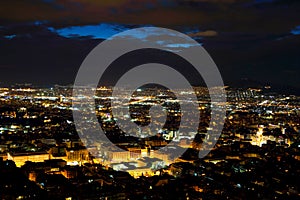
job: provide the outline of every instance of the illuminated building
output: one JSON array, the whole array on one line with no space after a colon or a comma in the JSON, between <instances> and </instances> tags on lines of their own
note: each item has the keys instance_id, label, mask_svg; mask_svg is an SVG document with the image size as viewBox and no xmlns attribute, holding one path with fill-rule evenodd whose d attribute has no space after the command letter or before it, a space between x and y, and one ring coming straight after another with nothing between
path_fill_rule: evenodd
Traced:
<instances>
[{"instance_id":1,"label":"illuminated building","mask_svg":"<svg viewBox=\"0 0 300 200\"><path fill-rule=\"evenodd\" d=\"M31 152L29 153L8 153L7 155L7 159L10 160L14 161L17 167L19 167L25 164L26 161L37 162L44 162L44 160L48 160L49 158L49 154L46 152Z\"/></svg>"}]
</instances>

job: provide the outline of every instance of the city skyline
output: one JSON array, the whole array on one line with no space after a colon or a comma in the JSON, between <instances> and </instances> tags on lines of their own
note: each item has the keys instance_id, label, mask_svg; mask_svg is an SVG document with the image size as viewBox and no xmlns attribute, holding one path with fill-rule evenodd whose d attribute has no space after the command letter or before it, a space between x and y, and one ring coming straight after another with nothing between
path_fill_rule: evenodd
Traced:
<instances>
[{"instance_id":1,"label":"city skyline","mask_svg":"<svg viewBox=\"0 0 300 200\"><path fill-rule=\"evenodd\" d=\"M32 88L28 87L0 88L0 180L1 198L58 199L122 199L126 198L133 199L211 199L241 199L247 197L255 199L290 198L299 198L299 183L300 145L299 96L276 94L268 89L250 88L246 89L226 88L227 98L226 108L227 115L222 132L216 144L205 157L199 158L197 154L209 146L205 142L205 138L214 127L209 125L210 117L210 102L206 87L194 88L199 97L198 107L200 114L198 130L190 130L189 126L177 131L171 123L158 130L149 130L142 126L140 130L130 130L126 132L117 127L116 120L130 117L122 113L119 117L113 115L109 101L111 100L111 88L101 87L96 90L95 99L97 103L95 108L101 127L110 141L120 148L112 148L107 152L107 143L97 137L83 136L81 130L75 128L72 113L74 109L73 104L72 87L57 86L52 88ZM181 117L181 109L171 103L185 104L189 102L174 101L165 97L170 91L159 90L138 89L128 100L129 104L123 105L131 111L131 118L138 122L147 124L149 118L162 118L161 113L154 116L147 112L148 106L165 100L164 108L170 117L167 121L171 122ZM180 146L185 152L178 158L174 158L172 151ZM128 97L124 88L124 96L114 99L118 101ZM162 154L157 150L164 147L170 148ZM170 145L170 140L179 146ZM190 144L189 139L194 137Z\"/></svg>"},{"instance_id":2,"label":"city skyline","mask_svg":"<svg viewBox=\"0 0 300 200\"><path fill-rule=\"evenodd\" d=\"M1 0L0 5L0 199L55 199L60 200L99 199L108 200L141 199L192 200L215 199L299 199L300 195L300 58L299 54L300 36L300 0L295 0Z\"/></svg>"}]
</instances>

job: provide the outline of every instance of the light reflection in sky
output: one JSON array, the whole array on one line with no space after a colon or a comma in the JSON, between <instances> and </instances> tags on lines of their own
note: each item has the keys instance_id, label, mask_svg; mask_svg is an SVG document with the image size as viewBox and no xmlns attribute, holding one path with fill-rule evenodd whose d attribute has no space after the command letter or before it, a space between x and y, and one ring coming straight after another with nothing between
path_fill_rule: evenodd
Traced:
<instances>
[{"instance_id":1,"label":"light reflection in sky","mask_svg":"<svg viewBox=\"0 0 300 200\"><path fill-rule=\"evenodd\" d=\"M48 29L54 32L55 32L61 36L68 38L85 37L89 37L95 39L107 39L116 34L121 33L119 37L135 38L143 40L148 40L146 39L150 36L160 36L165 33L161 32L149 31L145 31L139 30L129 32L132 33L128 36L126 32L122 32L130 29L128 26L117 24L102 23L96 25L74 26L58 29L50 28ZM158 41L159 44L165 43L167 48L168 47L173 48L177 48L181 47L186 48L190 47L190 44L181 43L179 44L173 44L172 41ZM191 30L186 30L185 33L189 33L194 32ZM148 26L142 26L145 27L151 27L151 25L146 25ZM165 34L170 34L167 30ZM176 35L172 35L175 36L176 38ZM197 31L199 31L198 28Z\"/></svg>"},{"instance_id":2,"label":"light reflection in sky","mask_svg":"<svg viewBox=\"0 0 300 200\"><path fill-rule=\"evenodd\" d=\"M291 34L296 35L300 35L300 25L298 26L296 26L291 32Z\"/></svg>"},{"instance_id":3,"label":"light reflection in sky","mask_svg":"<svg viewBox=\"0 0 300 200\"><path fill-rule=\"evenodd\" d=\"M129 28L126 27L122 25L116 24L100 23L102 24L93 25L77 26L73 26L59 29L49 28L49 30L53 31L64 37L70 38L75 37L90 37L96 39L106 39L116 34L129 29Z\"/></svg>"}]
</instances>

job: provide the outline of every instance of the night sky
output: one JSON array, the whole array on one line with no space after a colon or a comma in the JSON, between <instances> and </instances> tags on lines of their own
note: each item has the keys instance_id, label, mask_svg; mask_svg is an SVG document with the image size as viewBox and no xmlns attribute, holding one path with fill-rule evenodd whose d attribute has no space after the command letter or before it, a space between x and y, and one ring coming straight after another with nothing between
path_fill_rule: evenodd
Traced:
<instances>
[{"instance_id":1,"label":"night sky","mask_svg":"<svg viewBox=\"0 0 300 200\"><path fill-rule=\"evenodd\" d=\"M38 85L63 84L72 84L78 69L83 60L92 49L102 41L112 35L131 28L151 26L170 28L188 34L202 44L217 64L226 84L237 86L245 84L269 84L299 93L300 87L300 0L295 0L0 0L0 80L1 84L26 83L32 83Z\"/></svg>"}]
</instances>

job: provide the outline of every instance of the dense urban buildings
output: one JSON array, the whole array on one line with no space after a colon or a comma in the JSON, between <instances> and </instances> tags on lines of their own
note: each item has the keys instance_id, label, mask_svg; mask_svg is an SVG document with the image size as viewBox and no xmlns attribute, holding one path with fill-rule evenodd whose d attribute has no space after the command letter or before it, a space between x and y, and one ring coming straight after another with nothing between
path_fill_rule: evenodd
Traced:
<instances>
[{"instance_id":1,"label":"dense urban buildings","mask_svg":"<svg viewBox=\"0 0 300 200\"><path fill-rule=\"evenodd\" d=\"M299 57L300 37L300 0L0 0L0 200L30 199L45 200L88 200L92 199L113 200L189 200L232 199L237 200L300 199L300 61Z\"/></svg>"},{"instance_id":2,"label":"dense urban buildings","mask_svg":"<svg viewBox=\"0 0 300 200\"><path fill-rule=\"evenodd\" d=\"M181 114L180 103L169 90L141 88L134 93L125 108L130 109L131 116L121 115L134 121L142 128L125 132L117 127L110 103L111 88L99 87L95 92L96 105L95 110L102 128L112 143L119 147L108 152L103 151L106 144L93 138L82 138L80 130L76 130L72 114L72 88L58 85L48 88L40 88L29 85L20 85L0 89L0 199L243 199L300 199L299 179L300 175L300 97L293 95L284 95L273 92L270 87L252 88L227 88L226 119L222 133L213 149L203 158L198 158L198 152L205 148L203 141L209 127L211 105L207 89L200 87L193 88L198 97L197 105L200 114L199 129L184 135L178 129ZM148 111L155 104L161 104L164 112L155 116L162 119L166 113L166 123L151 130L146 128L153 116ZM167 151L163 155L156 150L167 145L173 140L179 147L184 149L184 154L178 158L172 158L172 154ZM195 136L192 143L188 143L189 136Z\"/></svg>"}]
</instances>

